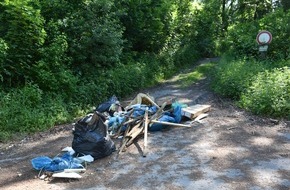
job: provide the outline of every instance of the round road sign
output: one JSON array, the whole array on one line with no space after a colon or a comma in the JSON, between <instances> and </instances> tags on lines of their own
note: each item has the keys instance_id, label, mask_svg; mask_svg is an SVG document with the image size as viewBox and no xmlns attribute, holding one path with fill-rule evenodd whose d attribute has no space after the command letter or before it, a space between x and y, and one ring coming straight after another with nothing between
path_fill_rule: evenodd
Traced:
<instances>
[{"instance_id":1,"label":"round road sign","mask_svg":"<svg viewBox=\"0 0 290 190\"><path fill-rule=\"evenodd\" d=\"M270 44L272 40L272 34L268 31L262 31L258 33L257 38L256 36L257 43L262 45L265 44Z\"/></svg>"}]
</instances>

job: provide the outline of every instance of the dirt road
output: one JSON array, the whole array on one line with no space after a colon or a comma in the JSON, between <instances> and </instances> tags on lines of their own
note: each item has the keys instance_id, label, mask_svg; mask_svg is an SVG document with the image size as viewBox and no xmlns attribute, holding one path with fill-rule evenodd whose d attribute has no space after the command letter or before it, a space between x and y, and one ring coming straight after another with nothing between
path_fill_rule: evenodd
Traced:
<instances>
[{"instance_id":1,"label":"dirt road","mask_svg":"<svg viewBox=\"0 0 290 190\"><path fill-rule=\"evenodd\" d=\"M290 189L290 127L288 121L280 121L254 116L235 107L232 102L218 97L209 90L209 80L205 79L187 88L182 88L178 81L178 75L158 86L142 91L149 94L159 100L174 96L180 102L190 105L197 104L210 104L212 107L207 118L203 119L201 124L196 123L192 128L176 127L163 131L148 133L148 152L147 157L141 157L138 146L132 145L116 159L116 152L105 158L97 160L87 166L87 170L79 180L53 179L49 181L37 179L38 172L33 169L30 162L31 159L42 155L53 157L60 153L63 148L71 146L72 140L71 125L59 126L47 132L40 133L17 142L6 144L0 144L0 190L59 190L70 189L79 190L83 189L90 190L98 189L103 190L131 189L145 190L149 189L168 190L186 189L191 190L205 189L216 190L230 189L239 190L275 190ZM119 139L115 139L116 146L119 147ZM138 143L142 147L142 138Z\"/></svg>"}]
</instances>

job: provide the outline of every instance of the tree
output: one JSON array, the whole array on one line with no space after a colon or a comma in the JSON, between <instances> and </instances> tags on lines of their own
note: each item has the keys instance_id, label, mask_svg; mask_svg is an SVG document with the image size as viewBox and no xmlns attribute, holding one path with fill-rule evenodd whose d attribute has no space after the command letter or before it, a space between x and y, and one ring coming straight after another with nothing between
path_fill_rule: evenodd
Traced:
<instances>
[{"instance_id":1,"label":"tree","mask_svg":"<svg viewBox=\"0 0 290 190\"><path fill-rule=\"evenodd\" d=\"M288 0L281 0L281 4L282 4L284 10L286 11L290 9L290 1Z\"/></svg>"},{"instance_id":2,"label":"tree","mask_svg":"<svg viewBox=\"0 0 290 190\"><path fill-rule=\"evenodd\" d=\"M172 0L143 0L139 1L129 0L124 0L120 2L120 7L125 7L126 14L121 16L121 21L125 28L124 35L125 39L127 40L133 51L143 52L145 51L158 53L163 47L167 39L170 32L170 23L172 18L171 11L171 6L174 5Z\"/></svg>"},{"instance_id":3,"label":"tree","mask_svg":"<svg viewBox=\"0 0 290 190\"><path fill-rule=\"evenodd\" d=\"M80 6L67 18L64 30L68 37L68 42L69 48L68 54L72 59L74 67L78 69L85 68L89 71L102 67L110 67L116 65L119 61L122 50L123 39L122 38L123 29L121 25L117 14L118 12L114 9L114 5L113 1L103 0L90 0Z\"/></svg>"},{"instance_id":4,"label":"tree","mask_svg":"<svg viewBox=\"0 0 290 190\"><path fill-rule=\"evenodd\" d=\"M32 0L25 0L21 1L5 1L0 3L0 35L5 42L7 46L7 55L5 61L5 63L0 70L0 75L4 77L3 84L7 86L13 86L19 84L23 84L23 81L29 80L31 72L31 67L39 58L39 53L38 49L42 46L45 40L46 34L44 27L44 20L40 13L40 9L38 1Z\"/></svg>"}]
</instances>

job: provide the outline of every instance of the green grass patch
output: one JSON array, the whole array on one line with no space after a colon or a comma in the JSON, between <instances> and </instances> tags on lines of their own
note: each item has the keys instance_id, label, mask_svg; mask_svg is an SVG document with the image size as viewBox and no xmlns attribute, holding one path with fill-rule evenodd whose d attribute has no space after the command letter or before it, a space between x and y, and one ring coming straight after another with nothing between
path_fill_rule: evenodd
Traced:
<instances>
[{"instance_id":1,"label":"green grass patch","mask_svg":"<svg viewBox=\"0 0 290 190\"><path fill-rule=\"evenodd\" d=\"M177 79L180 83L181 87L185 88L201 80L206 78L211 72L215 65L215 63L211 62L207 63L205 63L197 66L192 72L179 74Z\"/></svg>"}]
</instances>

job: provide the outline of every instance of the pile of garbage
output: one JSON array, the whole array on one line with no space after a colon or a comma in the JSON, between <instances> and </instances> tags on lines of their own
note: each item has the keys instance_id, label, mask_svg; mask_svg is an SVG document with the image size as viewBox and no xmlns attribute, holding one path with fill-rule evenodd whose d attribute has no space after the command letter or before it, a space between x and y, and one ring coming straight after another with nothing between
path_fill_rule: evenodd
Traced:
<instances>
[{"instance_id":1,"label":"pile of garbage","mask_svg":"<svg viewBox=\"0 0 290 190\"><path fill-rule=\"evenodd\" d=\"M176 104L168 109L167 111L164 111L165 107L169 105L167 102L160 106L154 102L154 100L151 96L141 93L139 93L131 103L124 108L120 105L118 100L113 97L108 101L112 104L109 109L104 111L111 113L107 118L106 125L107 123L109 133L112 138L117 138L122 137L122 141L119 149L118 150L118 156L124 149L124 148L129 146L136 140L140 137L144 136L144 150L147 145L147 131L157 131L162 130L165 126L163 122L168 122L179 123L181 120L181 104ZM102 111L103 105L101 105L95 111ZM113 114L109 111L113 109Z\"/></svg>"},{"instance_id":2,"label":"pile of garbage","mask_svg":"<svg viewBox=\"0 0 290 190\"><path fill-rule=\"evenodd\" d=\"M117 159L121 152L140 138L144 138L144 144L142 151L144 156L146 156L147 150L147 139L148 131L158 131L162 130L168 126L176 126L191 127L191 124L181 124L182 117L184 114L183 108L187 107L187 106L172 100L166 101L159 105L154 101L154 98L146 94L140 93L125 107L122 106L116 96L112 96L109 100L99 105L93 112L78 120L73 126L73 134L72 147L66 147L68 148L62 156L58 156L54 158L50 158L46 156L42 156L32 159L31 161L33 168L42 172L51 172L53 177L81 178L81 176L77 173L85 171L84 165L97 159L111 155L115 151L117 150ZM121 143L117 149L113 139L115 138L121 138Z\"/></svg>"}]
</instances>

